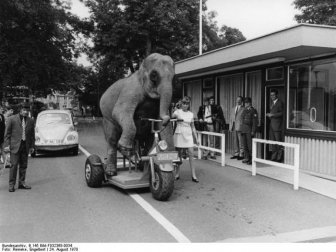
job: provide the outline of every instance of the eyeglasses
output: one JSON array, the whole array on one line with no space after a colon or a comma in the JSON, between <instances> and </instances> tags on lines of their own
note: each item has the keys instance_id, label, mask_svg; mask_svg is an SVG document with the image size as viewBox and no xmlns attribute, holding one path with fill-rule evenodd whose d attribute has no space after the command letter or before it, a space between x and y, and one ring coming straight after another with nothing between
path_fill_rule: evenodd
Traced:
<instances>
[{"instance_id":1,"label":"eyeglasses","mask_svg":"<svg viewBox=\"0 0 336 252\"><path fill-rule=\"evenodd\" d=\"M189 102L182 102L182 105L189 105Z\"/></svg>"}]
</instances>

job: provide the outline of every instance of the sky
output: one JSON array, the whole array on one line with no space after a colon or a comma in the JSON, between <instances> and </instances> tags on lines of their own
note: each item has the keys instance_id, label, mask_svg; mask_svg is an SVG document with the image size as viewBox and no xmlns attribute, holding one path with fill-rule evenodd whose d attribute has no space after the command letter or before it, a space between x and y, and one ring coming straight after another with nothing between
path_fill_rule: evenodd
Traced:
<instances>
[{"instance_id":1,"label":"sky","mask_svg":"<svg viewBox=\"0 0 336 252\"><path fill-rule=\"evenodd\" d=\"M226 25L240 30L247 39L251 39L257 37L283 29L292 26L298 23L294 20L294 15L298 13L298 11L294 9L293 0L207 0L208 11L216 11L218 15L215 20L216 20L219 27ZM83 18L89 16L89 10L78 0L72 0L72 12ZM84 55L78 61L85 66L89 65Z\"/></svg>"},{"instance_id":2,"label":"sky","mask_svg":"<svg viewBox=\"0 0 336 252\"><path fill-rule=\"evenodd\" d=\"M215 10L218 14L216 19L219 27L225 24L230 27L239 29L247 39L251 39L257 37L280 30L287 27L293 26L298 23L294 19L294 17L298 12L292 4L295 0L207 0L208 11Z\"/></svg>"}]
</instances>

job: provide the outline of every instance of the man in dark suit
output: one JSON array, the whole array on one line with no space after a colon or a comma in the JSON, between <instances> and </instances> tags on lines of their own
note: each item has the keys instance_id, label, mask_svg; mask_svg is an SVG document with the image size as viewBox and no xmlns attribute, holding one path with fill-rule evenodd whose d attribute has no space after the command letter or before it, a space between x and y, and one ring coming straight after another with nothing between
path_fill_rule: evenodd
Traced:
<instances>
[{"instance_id":1,"label":"man in dark suit","mask_svg":"<svg viewBox=\"0 0 336 252\"><path fill-rule=\"evenodd\" d=\"M5 135L4 150L10 153L10 159L12 165L10 169L9 180L9 192L13 192L16 190L14 188L16 181L18 166L19 168L19 189L31 189L31 187L25 184L26 171L28 164L28 153L32 153L35 142L34 121L28 117L28 112L26 108L22 107L21 106L19 114L14 115L9 117L6 126Z\"/></svg>"},{"instance_id":2,"label":"man in dark suit","mask_svg":"<svg viewBox=\"0 0 336 252\"><path fill-rule=\"evenodd\" d=\"M4 163L5 159L5 156L3 150L4 137L5 129L5 118L3 114L3 108L0 104L0 154Z\"/></svg>"},{"instance_id":3,"label":"man in dark suit","mask_svg":"<svg viewBox=\"0 0 336 252\"><path fill-rule=\"evenodd\" d=\"M213 96L212 96L208 98L207 99L204 105L200 106L197 115L199 122L203 124L204 126L204 130L211 132L220 132L222 128L225 124L225 120L222 109L221 107L215 104L215 100ZM207 159L209 154L210 154L210 158L215 159L215 157L214 152L206 150L205 150L203 154L203 159ZM215 141L214 137L210 135L209 140L209 147L214 147ZM206 146L208 137L206 136L203 138L204 140Z\"/></svg>"},{"instance_id":4,"label":"man in dark suit","mask_svg":"<svg viewBox=\"0 0 336 252\"><path fill-rule=\"evenodd\" d=\"M278 99L278 90L274 89L272 89L270 93L270 96L272 103L271 102L270 112L265 115L270 119L269 130L269 138L270 140L282 142L283 140L283 112L284 106L282 101ZM281 146L277 145L272 145L271 147L272 153L271 160L281 162L283 157L283 149Z\"/></svg>"}]
</instances>

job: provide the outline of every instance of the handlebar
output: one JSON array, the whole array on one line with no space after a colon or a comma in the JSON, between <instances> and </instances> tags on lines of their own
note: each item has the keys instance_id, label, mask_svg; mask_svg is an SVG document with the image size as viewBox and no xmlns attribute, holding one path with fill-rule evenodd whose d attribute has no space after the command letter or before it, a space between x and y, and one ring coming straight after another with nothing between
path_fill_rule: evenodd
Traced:
<instances>
[{"instance_id":1,"label":"handlebar","mask_svg":"<svg viewBox=\"0 0 336 252\"><path fill-rule=\"evenodd\" d=\"M144 120L154 122L161 122L164 120L160 119L146 118L141 118L141 120ZM182 122L185 120L181 119L169 119L170 122L174 122L174 121L178 122Z\"/></svg>"}]
</instances>

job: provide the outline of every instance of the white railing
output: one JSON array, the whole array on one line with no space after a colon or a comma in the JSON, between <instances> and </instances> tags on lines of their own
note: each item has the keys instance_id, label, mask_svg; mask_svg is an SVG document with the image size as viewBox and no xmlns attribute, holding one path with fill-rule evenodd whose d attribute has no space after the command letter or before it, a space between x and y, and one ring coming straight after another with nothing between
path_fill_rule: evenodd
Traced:
<instances>
[{"instance_id":1,"label":"white railing","mask_svg":"<svg viewBox=\"0 0 336 252\"><path fill-rule=\"evenodd\" d=\"M300 146L297 144L281 142L274 141L261 139L253 138L252 153L252 176L255 176L257 172L256 169L256 162L272 165L292 170L294 171L294 179L293 177L294 190L298 190L299 186L299 166ZM294 150L294 163L293 165L276 162L259 158L256 157L257 149L257 145L258 141L260 143L269 144L273 144L280 145L286 147L293 148Z\"/></svg>"},{"instance_id":2,"label":"white railing","mask_svg":"<svg viewBox=\"0 0 336 252\"><path fill-rule=\"evenodd\" d=\"M198 159L201 159L202 155L201 150L207 150L219 153L221 154L221 166L225 166L225 134L213 132L203 131L197 131L198 137L200 144L199 146L196 145L194 146L198 148ZM212 138L219 137L220 137L220 148L218 149L216 148L203 145L202 144L202 137L203 135L207 135L208 139L207 143L210 144L210 136L214 137ZM214 138L213 140L214 146L216 142Z\"/></svg>"}]
</instances>

